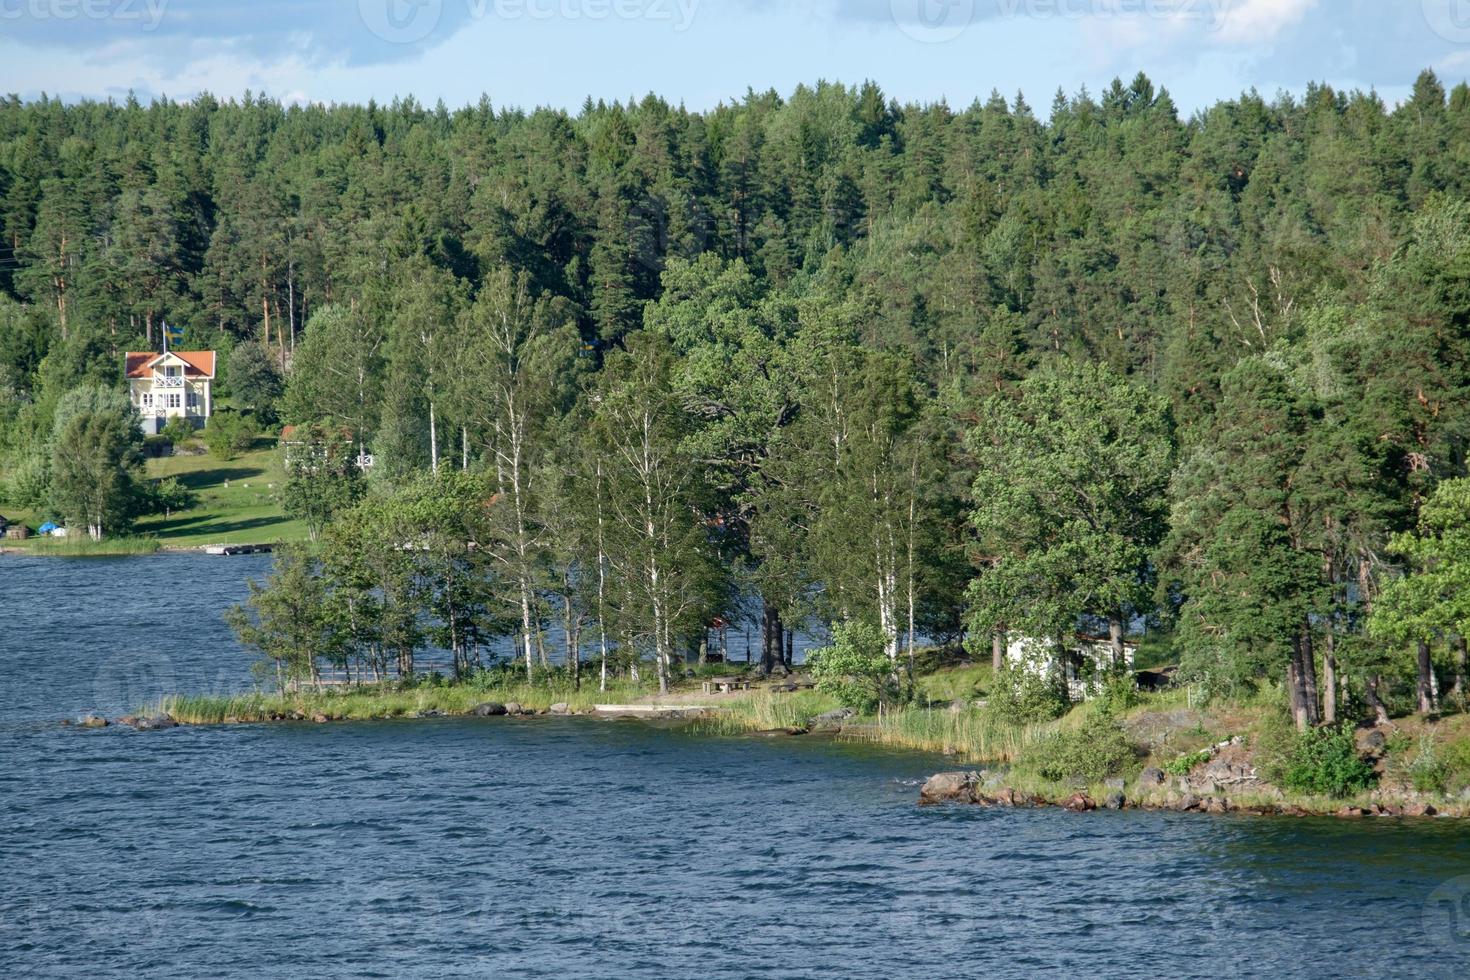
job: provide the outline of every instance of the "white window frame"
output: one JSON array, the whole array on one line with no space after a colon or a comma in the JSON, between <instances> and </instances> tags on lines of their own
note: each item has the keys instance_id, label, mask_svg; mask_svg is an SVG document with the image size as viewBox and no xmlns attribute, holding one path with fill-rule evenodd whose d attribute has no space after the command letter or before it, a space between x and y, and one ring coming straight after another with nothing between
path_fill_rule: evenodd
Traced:
<instances>
[{"instance_id":1,"label":"white window frame","mask_svg":"<svg viewBox=\"0 0 1470 980\"><path fill-rule=\"evenodd\" d=\"M172 409L176 409L181 407L181 394L176 392L167 393L167 408Z\"/></svg>"},{"instance_id":2,"label":"white window frame","mask_svg":"<svg viewBox=\"0 0 1470 980\"><path fill-rule=\"evenodd\" d=\"M153 404L153 394L150 392L143 392L140 397L140 403L143 408L152 408Z\"/></svg>"}]
</instances>

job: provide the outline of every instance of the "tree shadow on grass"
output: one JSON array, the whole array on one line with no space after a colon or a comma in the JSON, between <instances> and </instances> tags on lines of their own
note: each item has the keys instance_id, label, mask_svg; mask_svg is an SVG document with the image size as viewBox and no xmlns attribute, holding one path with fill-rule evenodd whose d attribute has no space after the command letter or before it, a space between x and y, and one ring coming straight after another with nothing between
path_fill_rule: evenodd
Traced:
<instances>
[{"instance_id":1,"label":"tree shadow on grass","mask_svg":"<svg viewBox=\"0 0 1470 980\"><path fill-rule=\"evenodd\" d=\"M140 529L160 537L203 534L218 535L268 528L288 523L290 519L282 514L234 520L219 521L216 514L182 514L177 517L149 523Z\"/></svg>"},{"instance_id":2,"label":"tree shadow on grass","mask_svg":"<svg viewBox=\"0 0 1470 980\"><path fill-rule=\"evenodd\" d=\"M189 489L197 491L221 486L225 481L244 480L262 476L267 472L263 468L247 467L222 467L213 469L192 471L178 474L176 478Z\"/></svg>"}]
</instances>

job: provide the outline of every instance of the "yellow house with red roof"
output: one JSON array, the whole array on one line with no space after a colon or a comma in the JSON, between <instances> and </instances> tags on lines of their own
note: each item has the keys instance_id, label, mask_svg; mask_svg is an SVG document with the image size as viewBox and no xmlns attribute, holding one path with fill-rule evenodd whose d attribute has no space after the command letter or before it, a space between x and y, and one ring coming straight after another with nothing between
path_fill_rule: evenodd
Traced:
<instances>
[{"instance_id":1,"label":"yellow house with red roof","mask_svg":"<svg viewBox=\"0 0 1470 980\"><path fill-rule=\"evenodd\" d=\"M212 351L167 351L163 353L151 352L126 352L125 371L131 401L140 418L140 424L146 434L157 434L172 418L184 418L196 428L203 427L212 412L211 386L216 374L216 353Z\"/></svg>"}]
</instances>

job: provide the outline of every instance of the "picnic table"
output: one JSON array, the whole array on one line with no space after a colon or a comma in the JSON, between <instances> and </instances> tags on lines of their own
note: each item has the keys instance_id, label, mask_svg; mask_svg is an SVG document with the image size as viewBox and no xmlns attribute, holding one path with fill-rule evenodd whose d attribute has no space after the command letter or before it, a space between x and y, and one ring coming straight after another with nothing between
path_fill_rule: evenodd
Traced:
<instances>
[{"instance_id":1,"label":"picnic table","mask_svg":"<svg viewBox=\"0 0 1470 980\"><path fill-rule=\"evenodd\" d=\"M702 687L705 694L720 693L728 693L735 690L750 690L750 682L742 678L734 677L723 677L719 678L710 678L703 681Z\"/></svg>"}]
</instances>

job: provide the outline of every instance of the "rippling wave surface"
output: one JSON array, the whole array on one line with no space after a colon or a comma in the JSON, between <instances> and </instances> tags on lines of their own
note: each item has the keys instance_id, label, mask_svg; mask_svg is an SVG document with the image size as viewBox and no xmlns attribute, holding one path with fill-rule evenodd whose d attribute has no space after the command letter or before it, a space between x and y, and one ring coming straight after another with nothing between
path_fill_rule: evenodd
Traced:
<instances>
[{"instance_id":1,"label":"rippling wave surface","mask_svg":"<svg viewBox=\"0 0 1470 980\"><path fill-rule=\"evenodd\" d=\"M248 687L248 663L218 620L221 609L243 596L245 576L263 574L262 560L168 556L112 560L0 559L0 972L7 976L307 976L908 977L1070 975L1467 976L1470 962L1469 831L1457 822L1345 822L1126 812L1089 814L915 807L917 786L936 761L826 742L723 739L585 719L482 719L188 728L157 732L63 729L56 721L94 708L115 714L168 690Z\"/></svg>"}]
</instances>

